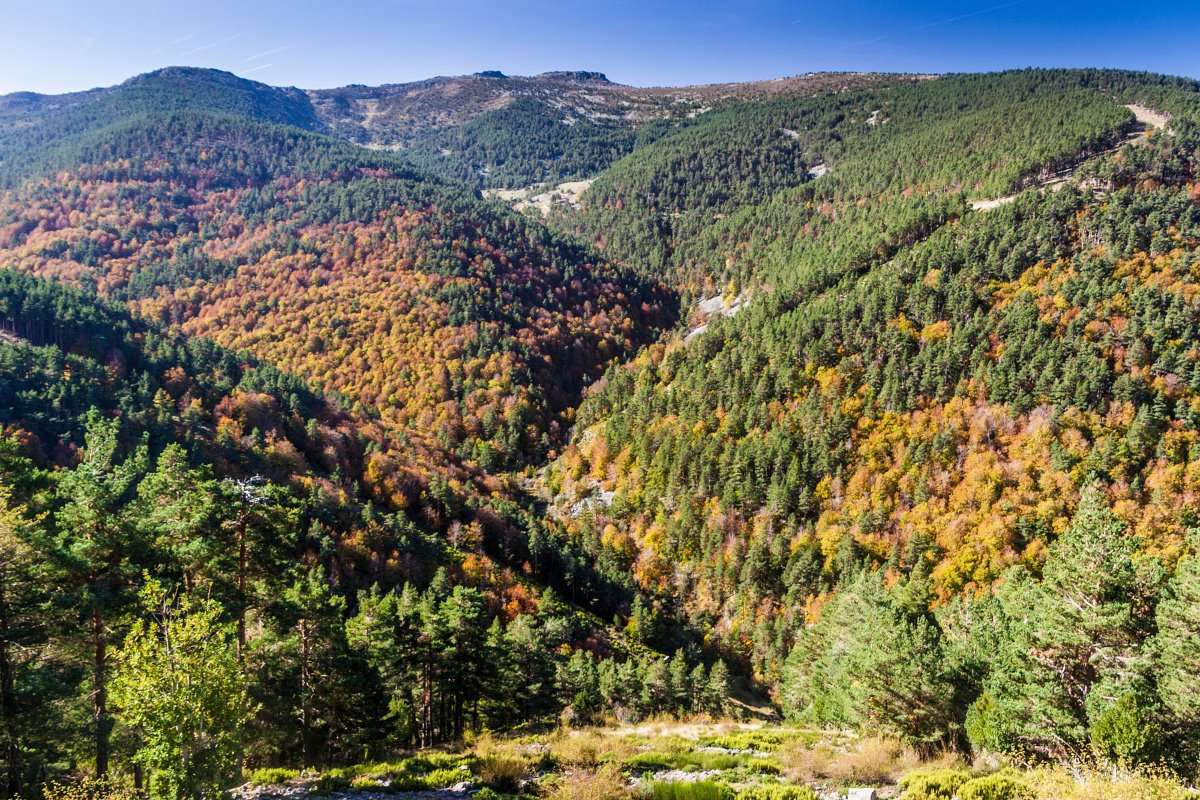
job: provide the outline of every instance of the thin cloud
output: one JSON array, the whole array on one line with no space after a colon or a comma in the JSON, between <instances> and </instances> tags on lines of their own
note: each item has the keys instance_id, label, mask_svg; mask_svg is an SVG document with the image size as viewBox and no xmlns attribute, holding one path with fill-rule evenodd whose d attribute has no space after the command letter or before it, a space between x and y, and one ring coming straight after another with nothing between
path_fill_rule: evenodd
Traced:
<instances>
[{"instance_id":1,"label":"thin cloud","mask_svg":"<svg viewBox=\"0 0 1200 800\"><path fill-rule=\"evenodd\" d=\"M851 43L848 49L856 49L924 30L935 27L949 24L1016 6L1026 2L1026 0L1010 0L1010 2L1003 3L949 17L926 22L907 29L898 33L890 33Z\"/></svg>"},{"instance_id":2,"label":"thin cloud","mask_svg":"<svg viewBox=\"0 0 1200 800\"><path fill-rule=\"evenodd\" d=\"M171 41L169 44L172 46L175 46L186 43L194 38L194 34L190 34L190 33Z\"/></svg>"},{"instance_id":3,"label":"thin cloud","mask_svg":"<svg viewBox=\"0 0 1200 800\"><path fill-rule=\"evenodd\" d=\"M1010 2L1004 3L986 8L926 23L916 27L912 30L922 30L959 21L1015 6L1026 0L1013 0Z\"/></svg>"},{"instance_id":4,"label":"thin cloud","mask_svg":"<svg viewBox=\"0 0 1200 800\"><path fill-rule=\"evenodd\" d=\"M180 54L182 58L215 48L221 45L235 40L240 37L240 33L229 36L189 50Z\"/></svg>"},{"instance_id":5,"label":"thin cloud","mask_svg":"<svg viewBox=\"0 0 1200 800\"><path fill-rule=\"evenodd\" d=\"M240 71L242 75L247 75L266 69L273 67L273 63L268 63L262 65L256 66L252 68Z\"/></svg>"},{"instance_id":6,"label":"thin cloud","mask_svg":"<svg viewBox=\"0 0 1200 800\"><path fill-rule=\"evenodd\" d=\"M243 61L248 62L257 60L286 51L291 47L290 45L273 48L248 57Z\"/></svg>"}]
</instances>

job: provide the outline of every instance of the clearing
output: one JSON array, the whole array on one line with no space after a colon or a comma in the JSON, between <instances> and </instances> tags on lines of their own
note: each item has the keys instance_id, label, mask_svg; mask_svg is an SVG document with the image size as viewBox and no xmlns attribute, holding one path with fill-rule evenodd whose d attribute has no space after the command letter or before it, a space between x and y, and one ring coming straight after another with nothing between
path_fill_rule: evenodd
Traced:
<instances>
[{"instance_id":1,"label":"clearing","mask_svg":"<svg viewBox=\"0 0 1200 800\"><path fill-rule=\"evenodd\" d=\"M482 193L484 197L501 199L511 204L514 210L521 211L528 209L535 209L543 216L548 215L555 206L565 206L578 208L581 196L594 181L594 177L589 179L562 182L549 188L544 184L518 189L485 189Z\"/></svg>"}]
</instances>

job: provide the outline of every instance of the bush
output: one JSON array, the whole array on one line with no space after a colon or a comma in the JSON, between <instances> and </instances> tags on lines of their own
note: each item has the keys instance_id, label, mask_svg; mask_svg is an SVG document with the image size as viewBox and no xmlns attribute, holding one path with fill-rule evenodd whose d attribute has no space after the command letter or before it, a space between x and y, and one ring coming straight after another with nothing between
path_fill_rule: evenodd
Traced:
<instances>
[{"instance_id":1,"label":"bush","mask_svg":"<svg viewBox=\"0 0 1200 800\"><path fill-rule=\"evenodd\" d=\"M736 800L818 800L818 797L813 790L806 786L782 784L762 784L749 786L737 792Z\"/></svg>"},{"instance_id":2,"label":"bush","mask_svg":"<svg viewBox=\"0 0 1200 800\"><path fill-rule=\"evenodd\" d=\"M461 767L453 769L438 769L431 771L423 776L424 788L431 790L436 790L448 787L463 781L467 776Z\"/></svg>"},{"instance_id":3,"label":"bush","mask_svg":"<svg viewBox=\"0 0 1200 800\"><path fill-rule=\"evenodd\" d=\"M970 776L966 770L947 768L914 771L904 776L899 783L903 789L902 800L955 800L958 789L969 780Z\"/></svg>"},{"instance_id":4,"label":"bush","mask_svg":"<svg viewBox=\"0 0 1200 800\"><path fill-rule=\"evenodd\" d=\"M556 785L550 796L552 800L629 800L631 792L621 771L615 764L607 764L595 770L579 769L568 771Z\"/></svg>"},{"instance_id":5,"label":"bush","mask_svg":"<svg viewBox=\"0 0 1200 800\"><path fill-rule=\"evenodd\" d=\"M958 791L958 800L1031 800L1035 797L1032 789L1019 778L1017 774L1008 769L989 775L969 780L962 784Z\"/></svg>"},{"instance_id":6,"label":"bush","mask_svg":"<svg viewBox=\"0 0 1200 800\"><path fill-rule=\"evenodd\" d=\"M680 781L678 782L653 782L649 784L648 793L652 800L734 800L734 792L729 786L709 781L698 781L694 782Z\"/></svg>"},{"instance_id":7,"label":"bush","mask_svg":"<svg viewBox=\"0 0 1200 800\"><path fill-rule=\"evenodd\" d=\"M107 779L88 778L77 781L49 783L43 789L43 800L139 800L142 796L131 787L119 785Z\"/></svg>"},{"instance_id":8,"label":"bush","mask_svg":"<svg viewBox=\"0 0 1200 800\"><path fill-rule=\"evenodd\" d=\"M312 786L312 791L321 794L345 790L350 788L350 779L334 770L329 773L321 775Z\"/></svg>"},{"instance_id":9,"label":"bush","mask_svg":"<svg viewBox=\"0 0 1200 800\"><path fill-rule=\"evenodd\" d=\"M482 784L498 792L511 793L518 791L523 780L526 776L529 768L527 763L522 759L501 755L490 755L480 759L475 766L475 773Z\"/></svg>"},{"instance_id":10,"label":"bush","mask_svg":"<svg viewBox=\"0 0 1200 800\"><path fill-rule=\"evenodd\" d=\"M358 791L371 792L383 791L391 788L390 786L386 786L376 779L366 776L358 776L351 779L350 785L351 789Z\"/></svg>"},{"instance_id":11,"label":"bush","mask_svg":"<svg viewBox=\"0 0 1200 800\"><path fill-rule=\"evenodd\" d=\"M786 773L792 780L803 783L826 778L838 783L869 784L891 783L904 773L919 766L921 761L915 751L897 739L871 737L857 740L843 753L826 744L815 747L800 747L795 744L790 744L781 749L777 756L784 765Z\"/></svg>"},{"instance_id":12,"label":"bush","mask_svg":"<svg viewBox=\"0 0 1200 800\"><path fill-rule=\"evenodd\" d=\"M1135 693L1127 693L1106 709L1098 714L1089 731L1092 746L1097 756L1114 764L1134 766L1149 763L1157 757L1159 746L1157 727L1153 721L1151 712L1140 704Z\"/></svg>"},{"instance_id":13,"label":"bush","mask_svg":"<svg viewBox=\"0 0 1200 800\"><path fill-rule=\"evenodd\" d=\"M281 768L276 767L274 768L263 768L253 771L250 779L253 784L260 786L271 786L284 784L299 777L299 771L293 769Z\"/></svg>"},{"instance_id":14,"label":"bush","mask_svg":"<svg viewBox=\"0 0 1200 800\"><path fill-rule=\"evenodd\" d=\"M972 748L978 751L986 751L996 753L1006 752L1011 748L1011 742L1000 710L989 694L983 693L968 709L965 720L965 731Z\"/></svg>"}]
</instances>

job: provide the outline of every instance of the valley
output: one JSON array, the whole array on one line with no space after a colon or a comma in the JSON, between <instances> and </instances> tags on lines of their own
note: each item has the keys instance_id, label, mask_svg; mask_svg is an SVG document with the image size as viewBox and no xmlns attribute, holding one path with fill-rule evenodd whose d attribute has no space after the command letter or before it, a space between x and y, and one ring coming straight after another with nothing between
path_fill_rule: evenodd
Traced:
<instances>
[{"instance_id":1,"label":"valley","mask_svg":"<svg viewBox=\"0 0 1200 800\"><path fill-rule=\"evenodd\" d=\"M83 800L131 797L345 797L738 800L1190 797L1200 716L1192 681L1200 665L1200 282L1200 85L1189 79L1107 69L1035 69L943 75L816 73L769 81L669 88L624 87L591 70L511 77L494 71L408 83L312 90L270 86L216 70L174 66L86 93L0 96L0 767L7 797Z\"/></svg>"}]
</instances>

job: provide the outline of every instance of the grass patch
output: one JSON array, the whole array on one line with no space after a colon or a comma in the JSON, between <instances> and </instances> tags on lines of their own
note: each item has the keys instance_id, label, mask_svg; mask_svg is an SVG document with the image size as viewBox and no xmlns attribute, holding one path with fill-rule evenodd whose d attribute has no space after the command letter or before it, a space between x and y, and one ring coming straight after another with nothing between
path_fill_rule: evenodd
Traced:
<instances>
[{"instance_id":1,"label":"grass patch","mask_svg":"<svg viewBox=\"0 0 1200 800\"><path fill-rule=\"evenodd\" d=\"M735 800L734 791L727 785L709 781L702 781L690 782L678 781L680 782L651 782L647 788L647 794L650 800Z\"/></svg>"},{"instance_id":2,"label":"grass patch","mask_svg":"<svg viewBox=\"0 0 1200 800\"><path fill-rule=\"evenodd\" d=\"M549 794L550 800L631 800L632 792L619 768L616 764L606 764L596 769L572 769L563 774L555 783Z\"/></svg>"},{"instance_id":3,"label":"grass patch","mask_svg":"<svg viewBox=\"0 0 1200 800\"><path fill-rule=\"evenodd\" d=\"M252 771L250 778L250 782L258 786L271 786L284 784L299 777L299 770L283 768L262 768Z\"/></svg>"},{"instance_id":4,"label":"grass patch","mask_svg":"<svg viewBox=\"0 0 1200 800\"><path fill-rule=\"evenodd\" d=\"M799 743L806 746L811 746L820 740L820 735L814 732L782 729L741 731L720 735L699 737L700 746L708 746L740 751L748 750L764 752L774 752L787 744Z\"/></svg>"},{"instance_id":5,"label":"grass patch","mask_svg":"<svg viewBox=\"0 0 1200 800\"><path fill-rule=\"evenodd\" d=\"M736 796L736 800L819 800L815 792L810 788L805 786L786 784L762 784L745 787L739 790Z\"/></svg>"},{"instance_id":6,"label":"grass patch","mask_svg":"<svg viewBox=\"0 0 1200 800\"><path fill-rule=\"evenodd\" d=\"M687 750L672 752L654 751L639 753L625 759L624 763L627 768L636 771L658 771L671 769L689 771L726 771L738 769L754 774L779 774L780 765L770 759L745 755Z\"/></svg>"}]
</instances>

